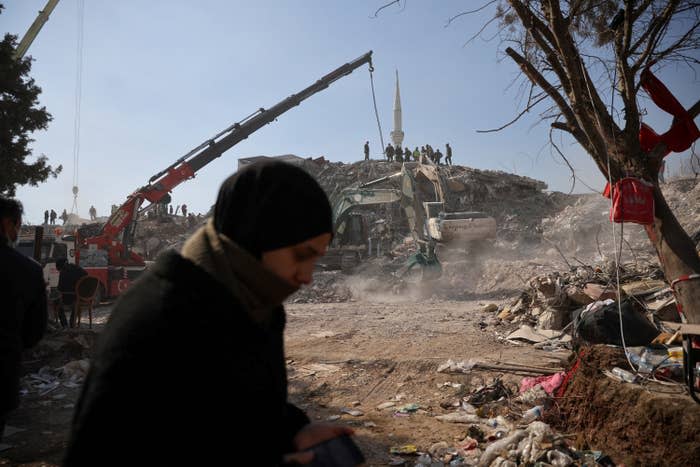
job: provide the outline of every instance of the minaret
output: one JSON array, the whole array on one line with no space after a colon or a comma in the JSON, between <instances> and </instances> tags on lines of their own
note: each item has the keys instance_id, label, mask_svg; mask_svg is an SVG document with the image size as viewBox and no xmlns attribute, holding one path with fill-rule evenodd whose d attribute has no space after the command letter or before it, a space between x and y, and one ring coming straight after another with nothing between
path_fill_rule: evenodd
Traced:
<instances>
[{"instance_id":1,"label":"minaret","mask_svg":"<svg viewBox=\"0 0 700 467\"><path fill-rule=\"evenodd\" d=\"M402 147L404 137L404 133L402 130L402 117L400 97L399 84L398 70L396 70L396 87L394 109L393 113L394 123L394 130L390 134L394 146L398 146Z\"/></svg>"}]
</instances>

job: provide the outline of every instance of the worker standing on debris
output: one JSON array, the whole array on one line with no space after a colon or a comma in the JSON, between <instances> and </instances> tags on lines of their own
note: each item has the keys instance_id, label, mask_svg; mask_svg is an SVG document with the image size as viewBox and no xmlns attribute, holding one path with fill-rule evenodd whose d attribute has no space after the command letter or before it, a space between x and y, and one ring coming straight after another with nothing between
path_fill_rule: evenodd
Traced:
<instances>
[{"instance_id":1,"label":"worker standing on debris","mask_svg":"<svg viewBox=\"0 0 700 467\"><path fill-rule=\"evenodd\" d=\"M60 218L63 222L63 225L65 225L68 219L68 215L66 209L64 209L60 217Z\"/></svg>"},{"instance_id":2,"label":"worker standing on debris","mask_svg":"<svg viewBox=\"0 0 700 467\"><path fill-rule=\"evenodd\" d=\"M93 221L95 221L97 216L96 215L96 209L93 204L90 208L89 211L90 219Z\"/></svg>"},{"instance_id":3,"label":"worker standing on debris","mask_svg":"<svg viewBox=\"0 0 700 467\"><path fill-rule=\"evenodd\" d=\"M416 146L415 150L413 152L413 160L416 162L418 162L420 158L421 153L418 147Z\"/></svg>"},{"instance_id":4,"label":"worker standing on debris","mask_svg":"<svg viewBox=\"0 0 700 467\"><path fill-rule=\"evenodd\" d=\"M44 215L44 224L47 225L49 221L49 211L47 210L45 210Z\"/></svg>"},{"instance_id":5,"label":"worker standing on debris","mask_svg":"<svg viewBox=\"0 0 700 467\"><path fill-rule=\"evenodd\" d=\"M304 413L288 402L283 337L286 318L282 302L302 285L311 283L315 263L326 251L332 236L332 212L327 197L316 181L302 169L276 160L250 164L222 183L212 219L184 244L181 254L173 250L161 255L153 266L120 297L102 334L76 410L64 466L132 466L136 458L139 465L271 465L311 462L313 455L308 448L320 442L353 432L350 428L323 423L311 423Z\"/></svg>"},{"instance_id":6,"label":"worker standing on debris","mask_svg":"<svg viewBox=\"0 0 700 467\"><path fill-rule=\"evenodd\" d=\"M50 224L55 224L55 221L57 217L57 213L52 209L51 208L50 215Z\"/></svg>"},{"instance_id":7,"label":"worker standing on debris","mask_svg":"<svg viewBox=\"0 0 700 467\"><path fill-rule=\"evenodd\" d=\"M395 160L398 162L403 162L403 151L401 147L402 146L397 145L395 149Z\"/></svg>"},{"instance_id":8,"label":"worker standing on debris","mask_svg":"<svg viewBox=\"0 0 700 467\"><path fill-rule=\"evenodd\" d=\"M452 165L452 149L449 143L446 143L446 148L445 161L446 165Z\"/></svg>"},{"instance_id":9,"label":"worker standing on debris","mask_svg":"<svg viewBox=\"0 0 700 467\"><path fill-rule=\"evenodd\" d=\"M364 145L364 160L367 161L371 158L370 157L369 141L366 141Z\"/></svg>"},{"instance_id":10,"label":"worker standing on debris","mask_svg":"<svg viewBox=\"0 0 700 467\"><path fill-rule=\"evenodd\" d=\"M393 162L394 153L394 149L389 142L385 150L385 154L388 162Z\"/></svg>"},{"instance_id":11,"label":"worker standing on debris","mask_svg":"<svg viewBox=\"0 0 700 467\"><path fill-rule=\"evenodd\" d=\"M184 203L181 207L183 217L187 217L187 205L185 204Z\"/></svg>"},{"instance_id":12,"label":"worker standing on debris","mask_svg":"<svg viewBox=\"0 0 700 467\"><path fill-rule=\"evenodd\" d=\"M13 246L18 238L23 210L21 203L17 200L0 196L0 295L2 299L0 318L0 440L1 440L8 414L19 405L19 397L22 351L37 344L45 332L47 320L46 288L41 267L37 262L19 253Z\"/></svg>"}]
</instances>

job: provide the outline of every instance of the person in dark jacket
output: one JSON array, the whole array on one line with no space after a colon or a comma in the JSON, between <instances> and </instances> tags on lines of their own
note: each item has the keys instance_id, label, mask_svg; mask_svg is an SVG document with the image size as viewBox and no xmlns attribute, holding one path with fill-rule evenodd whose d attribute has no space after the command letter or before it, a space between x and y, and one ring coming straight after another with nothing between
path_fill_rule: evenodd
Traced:
<instances>
[{"instance_id":1,"label":"person in dark jacket","mask_svg":"<svg viewBox=\"0 0 700 467\"><path fill-rule=\"evenodd\" d=\"M87 271L78 265L67 262L67 258L60 258L56 260L56 268L59 272L59 277L57 289L60 293L59 302L54 305L57 309L59 320L64 328L67 324L64 312L66 307L71 310L70 317L70 327L74 327L76 318L75 313L74 306L76 298L76 293L75 291L77 283L82 277L88 275Z\"/></svg>"},{"instance_id":2,"label":"person in dark jacket","mask_svg":"<svg viewBox=\"0 0 700 467\"><path fill-rule=\"evenodd\" d=\"M320 442L352 433L349 428L325 423L312 423L300 409L288 402L283 336L286 317L281 302L300 287L311 282L315 262L325 253L332 236L332 211L326 196L316 181L302 169L276 160L251 164L227 179L221 186L212 219L187 240L180 254L172 250L160 256L152 267L120 297L103 332L75 411L64 466L184 465L276 465L311 462L314 454L307 449Z\"/></svg>"},{"instance_id":3,"label":"person in dark jacket","mask_svg":"<svg viewBox=\"0 0 700 467\"><path fill-rule=\"evenodd\" d=\"M389 142L385 150L385 154L388 162L393 162L395 152L393 147Z\"/></svg>"},{"instance_id":4,"label":"person in dark jacket","mask_svg":"<svg viewBox=\"0 0 700 467\"><path fill-rule=\"evenodd\" d=\"M370 159L370 154L369 141L366 141L364 145L364 160L367 161Z\"/></svg>"},{"instance_id":5,"label":"person in dark jacket","mask_svg":"<svg viewBox=\"0 0 700 467\"><path fill-rule=\"evenodd\" d=\"M21 359L22 351L37 344L45 333L47 322L46 288L41 267L36 261L23 255L13 248L19 233L23 209L20 201L0 196L0 294L2 301L0 308L0 438L1 440L8 414L19 405L19 383L21 372Z\"/></svg>"}]
</instances>

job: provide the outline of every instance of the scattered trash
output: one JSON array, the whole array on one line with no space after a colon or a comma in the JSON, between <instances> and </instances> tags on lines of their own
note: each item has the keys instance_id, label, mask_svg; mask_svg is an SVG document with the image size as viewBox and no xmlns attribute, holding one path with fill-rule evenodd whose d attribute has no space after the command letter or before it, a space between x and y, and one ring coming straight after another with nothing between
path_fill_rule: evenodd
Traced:
<instances>
[{"instance_id":1,"label":"scattered trash","mask_svg":"<svg viewBox=\"0 0 700 467\"><path fill-rule=\"evenodd\" d=\"M574 323L574 333L590 343L611 344L621 346L620 329L620 313L622 313L623 326L625 331L626 345L631 346L641 346L650 344L659 333L658 329L637 309L631 300L624 300L618 307L618 303L611 300L607 300L603 302L594 302L585 308L574 313L573 319Z\"/></svg>"},{"instance_id":2,"label":"scattered trash","mask_svg":"<svg viewBox=\"0 0 700 467\"><path fill-rule=\"evenodd\" d=\"M539 386L548 394L553 395L554 391L561 386L565 376L565 372L560 372L549 376L529 377L524 377L521 382L520 389L520 393L523 393L532 388Z\"/></svg>"},{"instance_id":3,"label":"scattered trash","mask_svg":"<svg viewBox=\"0 0 700 467\"><path fill-rule=\"evenodd\" d=\"M390 401L379 404L376 408L376 410L382 410L393 407L395 406L395 402Z\"/></svg>"},{"instance_id":4,"label":"scattered trash","mask_svg":"<svg viewBox=\"0 0 700 467\"><path fill-rule=\"evenodd\" d=\"M478 415L474 414L470 414L461 412L456 412L448 414L440 415L434 417L438 420L450 423L461 423L468 424L477 423L481 423L482 419Z\"/></svg>"},{"instance_id":5,"label":"scattered trash","mask_svg":"<svg viewBox=\"0 0 700 467\"><path fill-rule=\"evenodd\" d=\"M618 379L620 381L631 383L637 382L637 376L626 370L622 369L618 367L615 367L609 372L605 369L604 372L605 374L610 376L611 373L614 379Z\"/></svg>"},{"instance_id":6,"label":"scattered trash","mask_svg":"<svg viewBox=\"0 0 700 467\"><path fill-rule=\"evenodd\" d=\"M398 446L394 446L390 448L390 453L393 454L413 454L417 453L417 448L416 446L411 444L406 444L408 445Z\"/></svg>"},{"instance_id":7,"label":"scattered trash","mask_svg":"<svg viewBox=\"0 0 700 467\"><path fill-rule=\"evenodd\" d=\"M461 372L463 373L467 373L475 366L473 365L477 362L472 359L466 361L456 362L450 359L449 358L447 362L438 366L437 372L441 373L444 372L450 372L457 373Z\"/></svg>"},{"instance_id":8,"label":"scattered trash","mask_svg":"<svg viewBox=\"0 0 700 467\"><path fill-rule=\"evenodd\" d=\"M341 413L349 414L349 415L357 417L365 415L364 414L364 412L358 409L345 408L341 408Z\"/></svg>"},{"instance_id":9,"label":"scattered trash","mask_svg":"<svg viewBox=\"0 0 700 467\"><path fill-rule=\"evenodd\" d=\"M412 404L407 404L399 408L398 407L397 413L406 414L416 412L420 407L419 405L415 403L410 403Z\"/></svg>"},{"instance_id":10,"label":"scattered trash","mask_svg":"<svg viewBox=\"0 0 700 467\"><path fill-rule=\"evenodd\" d=\"M522 423L528 424L535 420L536 420L542 417L543 410L543 406L536 406L523 413L522 418Z\"/></svg>"},{"instance_id":11,"label":"scattered trash","mask_svg":"<svg viewBox=\"0 0 700 467\"><path fill-rule=\"evenodd\" d=\"M515 447L527 434L525 430L516 430L515 432L506 437L499 440L495 441L485 448L484 451L479 460L478 467L485 467L490 466L493 461L499 456L502 451Z\"/></svg>"},{"instance_id":12,"label":"scattered trash","mask_svg":"<svg viewBox=\"0 0 700 467\"><path fill-rule=\"evenodd\" d=\"M489 402L496 401L502 398L506 398L512 395L509 389L505 386L501 380L497 378L491 385L480 388L475 392L469 396L467 401L472 405L477 407Z\"/></svg>"}]
</instances>

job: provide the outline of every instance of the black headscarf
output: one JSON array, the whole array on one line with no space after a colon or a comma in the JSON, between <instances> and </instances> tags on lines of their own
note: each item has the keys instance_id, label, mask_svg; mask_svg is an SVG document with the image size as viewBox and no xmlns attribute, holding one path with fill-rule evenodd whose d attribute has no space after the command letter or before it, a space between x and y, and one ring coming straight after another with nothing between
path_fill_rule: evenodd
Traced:
<instances>
[{"instance_id":1,"label":"black headscarf","mask_svg":"<svg viewBox=\"0 0 700 467\"><path fill-rule=\"evenodd\" d=\"M266 161L254 163L241 169L223 182L219 191L214 214L214 225L217 231L224 234L259 259L263 252L294 245L322 234L333 232L332 211L327 196L314 178L302 169L289 164L277 161Z\"/></svg>"}]
</instances>

